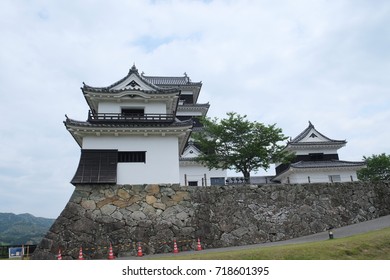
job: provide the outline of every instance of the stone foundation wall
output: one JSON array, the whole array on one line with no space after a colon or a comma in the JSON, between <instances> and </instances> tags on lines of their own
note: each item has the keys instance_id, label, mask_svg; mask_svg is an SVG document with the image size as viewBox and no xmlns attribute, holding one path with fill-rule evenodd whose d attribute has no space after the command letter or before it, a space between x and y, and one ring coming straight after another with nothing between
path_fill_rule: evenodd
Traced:
<instances>
[{"instance_id":1,"label":"stone foundation wall","mask_svg":"<svg viewBox=\"0 0 390 280\"><path fill-rule=\"evenodd\" d=\"M140 186L118 185L77 185L67 205L37 248L33 256L34 259L55 259L60 247L63 259L73 259L78 257L80 245L84 248L84 257L95 259L106 258L109 244L113 246L115 255L137 254L137 242L142 242L144 253L149 254L171 251L173 239L177 239L181 250L196 248L196 239L200 237L204 248L225 247L283 240L323 231L330 227L338 227L371 219L390 214L390 182L368 183L354 182L352 183L290 185L184 187L169 185L148 185Z\"/></svg>"}]
</instances>

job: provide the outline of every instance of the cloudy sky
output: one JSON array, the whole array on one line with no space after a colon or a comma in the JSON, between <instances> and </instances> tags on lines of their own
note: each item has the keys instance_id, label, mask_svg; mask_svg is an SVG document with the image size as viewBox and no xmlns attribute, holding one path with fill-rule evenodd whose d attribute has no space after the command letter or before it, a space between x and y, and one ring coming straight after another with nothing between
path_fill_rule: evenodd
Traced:
<instances>
[{"instance_id":1,"label":"cloudy sky","mask_svg":"<svg viewBox=\"0 0 390 280\"><path fill-rule=\"evenodd\" d=\"M182 0L160 1L123 0L113 1L100 1L0 0L0 13L0 212L29 213L38 216L57 218L75 189L69 182L77 168L80 152L79 148L62 123L66 114L73 119L86 120L88 108L80 89L83 82L95 86L107 86L126 76L133 63L147 75L181 76L185 71L193 81L203 83L200 102L210 102L209 117L224 117L226 112L232 111L247 115L249 119L281 127L285 135L294 137L307 127L309 119L320 132L334 139L346 139L349 144L338 152L342 160L361 160L364 155L390 153L390 77L390 2L383 0L295 0L288 1L244 0L188 1Z\"/></svg>"}]
</instances>

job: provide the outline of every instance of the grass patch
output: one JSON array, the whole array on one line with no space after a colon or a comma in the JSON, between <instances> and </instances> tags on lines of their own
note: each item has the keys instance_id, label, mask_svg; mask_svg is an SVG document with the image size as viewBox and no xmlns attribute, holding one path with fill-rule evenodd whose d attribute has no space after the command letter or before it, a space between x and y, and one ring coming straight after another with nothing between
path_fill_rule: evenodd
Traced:
<instances>
[{"instance_id":1,"label":"grass patch","mask_svg":"<svg viewBox=\"0 0 390 280\"><path fill-rule=\"evenodd\" d=\"M169 257L153 258L156 259L196 260L390 260L390 228L379 230L350 237L308 243L259 248L236 251L232 251L216 253L209 253L195 254Z\"/></svg>"}]
</instances>

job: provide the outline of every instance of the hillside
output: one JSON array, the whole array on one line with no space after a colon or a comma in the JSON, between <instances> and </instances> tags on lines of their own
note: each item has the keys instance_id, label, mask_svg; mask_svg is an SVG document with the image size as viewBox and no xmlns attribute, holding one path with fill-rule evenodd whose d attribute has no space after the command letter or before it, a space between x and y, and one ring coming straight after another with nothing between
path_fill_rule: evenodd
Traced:
<instances>
[{"instance_id":1,"label":"hillside","mask_svg":"<svg viewBox=\"0 0 390 280\"><path fill-rule=\"evenodd\" d=\"M17 215L12 213L0 213L0 245L33 244L38 244L42 238L47 232L55 220L46 218L36 217L30 214L21 214Z\"/></svg>"}]
</instances>

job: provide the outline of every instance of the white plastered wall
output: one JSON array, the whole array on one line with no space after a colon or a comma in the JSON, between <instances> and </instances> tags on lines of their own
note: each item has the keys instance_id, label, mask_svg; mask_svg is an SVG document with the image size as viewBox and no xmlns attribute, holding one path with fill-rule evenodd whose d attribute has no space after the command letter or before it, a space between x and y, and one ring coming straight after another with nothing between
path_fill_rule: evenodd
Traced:
<instances>
[{"instance_id":1,"label":"white plastered wall","mask_svg":"<svg viewBox=\"0 0 390 280\"><path fill-rule=\"evenodd\" d=\"M120 136L116 137L112 136L90 137L86 136L83 140L83 149L118 149L118 151L146 151L146 163L118 163L117 174L117 183L120 184L179 184L179 178L178 142L177 137L145 136Z\"/></svg>"},{"instance_id":2,"label":"white plastered wall","mask_svg":"<svg viewBox=\"0 0 390 280\"><path fill-rule=\"evenodd\" d=\"M297 149L293 151L295 154L296 155L307 155L311 153L315 153L332 154L337 154L337 149L327 149L321 148L323 149L318 149L310 148L312 149L307 149L305 150L301 149Z\"/></svg>"},{"instance_id":3,"label":"white plastered wall","mask_svg":"<svg viewBox=\"0 0 390 280\"><path fill-rule=\"evenodd\" d=\"M187 178L187 186L189 181L196 181L198 182L198 186L202 186L202 179L204 183L205 174L206 174L206 178L207 186L211 186L210 178L214 178L213 177L217 178L222 177L226 178L227 176L227 172L226 170L214 169L210 170L206 167L198 165L189 165L185 166L181 165L180 168L180 184L184 186L186 182L185 183L185 178Z\"/></svg>"},{"instance_id":4,"label":"white plastered wall","mask_svg":"<svg viewBox=\"0 0 390 280\"><path fill-rule=\"evenodd\" d=\"M167 113L166 104L159 102L155 103L151 102L122 102L118 103L106 102L101 102L99 103L98 112L101 113L121 113L122 108L143 108L145 114L165 114Z\"/></svg>"},{"instance_id":5,"label":"white plastered wall","mask_svg":"<svg viewBox=\"0 0 390 280\"><path fill-rule=\"evenodd\" d=\"M288 183L288 179L290 184L294 184L309 183L309 176L310 178L310 183L330 183L329 175L340 175L341 181L342 182L358 181L357 177L356 170L328 170L326 171L306 171L294 172L283 178L281 183ZM352 180L350 179L352 175Z\"/></svg>"}]
</instances>

